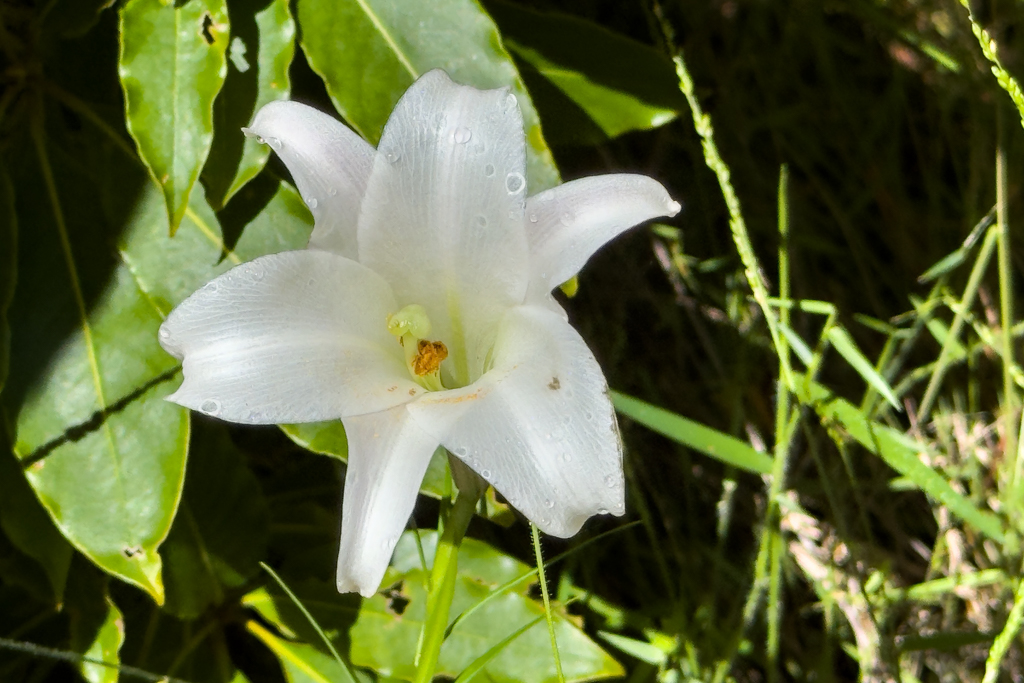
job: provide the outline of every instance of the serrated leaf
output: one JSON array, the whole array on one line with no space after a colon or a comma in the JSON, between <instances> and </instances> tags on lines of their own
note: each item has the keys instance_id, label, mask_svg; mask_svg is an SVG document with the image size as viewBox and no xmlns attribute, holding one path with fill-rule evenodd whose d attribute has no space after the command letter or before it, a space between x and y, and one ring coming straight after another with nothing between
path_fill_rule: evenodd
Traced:
<instances>
[{"instance_id":1,"label":"serrated leaf","mask_svg":"<svg viewBox=\"0 0 1024 683\"><path fill-rule=\"evenodd\" d=\"M237 191L260 172L269 158L270 148L240 134L240 128L249 124L256 111L269 102L287 98L290 93L289 69L294 53L295 24L290 13L288 0L243 0L231 4L231 38L228 50L229 63L227 77L214 105L215 134L210 154L202 175L210 204L217 209L227 203Z\"/></svg>"},{"instance_id":2,"label":"serrated leaf","mask_svg":"<svg viewBox=\"0 0 1024 683\"><path fill-rule=\"evenodd\" d=\"M269 529L267 506L258 482L229 438L222 424L214 424L207 420L197 420L193 431L189 465L183 498L170 534L160 550L165 562L164 580L167 597L164 609L181 618L195 618L211 605L219 605L224 601L226 590L240 586L258 571L258 563L265 553Z\"/></svg>"},{"instance_id":3,"label":"serrated leaf","mask_svg":"<svg viewBox=\"0 0 1024 683\"><path fill-rule=\"evenodd\" d=\"M558 171L543 136L537 112L492 20L474 0L444 0L420 3L403 3L386 0L299 0L298 9L302 47L313 70L323 78L334 105L351 126L375 145L394 104L416 78L432 68L443 68L455 81L479 88L511 87L522 109L526 136L528 180L531 194L559 183Z\"/></svg>"},{"instance_id":4,"label":"serrated leaf","mask_svg":"<svg viewBox=\"0 0 1024 683\"><path fill-rule=\"evenodd\" d=\"M897 410L901 410L898 400L889 384L878 372L870 361L864 356L850 334L842 326L834 326L829 329L827 336L832 345L864 380L877 391Z\"/></svg>"},{"instance_id":5,"label":"serrated leaf","mask_svg":"<svg viewBox=\"0 0 1024 683\"><path fill-rule=\"evenodd\" d=\"M518 58L528 63L584 111L607 137L615 137L629 131L651 129L672 121L685 106L672 62L655 49L580 18L556 12L538 11L498 0L489 0L484 4L498 24L509 50ZM599 140L576 139L575 142L595 142ZM552 117L560 114L556 111L550 111Z\"/></svg>"},{"instance_id":6,"label":"serrated leaf","mask_svg":"<svg viewBox=\"0 0 1024 683\"><path fill-rule=\"evenodd\" d=\"M63 601L64 590L73 553L72 548L63 537L44 508L40 504L13 456L8 453L0 453L0 527L15 547L40 565L47 579L56 605Z\"/></svg>"},{"instance_id":7,"label":"serrated leaf","mask_svg":"<svg viewBox=\"0 0 1024 683\"><path fill-rule=\"evenodd\" d=\"M192 0L182 3L171 3L160 0L130 0L121 10L121 42L119 73L125 96L128 129L137 146L141 157L164 194L172 234L176 231L186 209L192 189L209 152L213 136L213 102L226 77L226 53L229 37L227 9L224 0Z\"/></svg>"}]
</instances>

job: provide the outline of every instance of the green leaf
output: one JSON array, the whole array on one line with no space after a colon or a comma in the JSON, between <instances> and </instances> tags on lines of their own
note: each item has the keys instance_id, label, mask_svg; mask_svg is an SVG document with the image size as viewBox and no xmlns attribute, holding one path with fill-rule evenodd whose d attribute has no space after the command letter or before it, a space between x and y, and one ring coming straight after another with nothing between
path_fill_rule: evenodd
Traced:
<instances>
[{"instance_id":1,"label":"green leaf","mask_svg":"<svg viewBox=\"0 0 1024 683\"><path fill-rule=\"evenodd\" d=\"M634 658L655 666L662 666L668 661L668 655L663 650L648 642L639 640L614 633L602 631L598 633L600 638L606 641L618 649Z\"/></svg>"},{"instance_id":2,"label":"green leaf","mask_svg":"<svg viewBox=\"0 0 1024 683\"><path fill-rule=\"evenodd\" d=\"M499 26L508 49L518 58L528 63L583 110L607 137L615 137L629 131L651 129L671 122L685 106L672 62L657 50L582 19L567 14L537 11L499 0L487 0L484 4Z\"/></svg>"},{"instance_id":3,"label":"green leaf","mask_svg":"<svg viewBox=\"0 0 1024 683\"><path fill-rule=\"evenodd\" d=\"M329 655L308 644L292 642L276 636L255 621L251 620L246 623L247 629L269 649L278 659L288 683L334 683L351 680L346 671Z\"/></svg>"},{"instance_id":4,"label":"green leaf","mask_svg":"<svg viewBox=\"0 0 1024 683\"><path fill-rule=\"evenodd\" d=\"M1004 523L995 514L978 508L969 500L955 491L943 475L922 462L918 454L927 450L926 446L915 442L900 432L867 418L855 405L833 395L826 387L809 381L803 376L795 373L794 378L798 397L802 404L811 405L825 424L837 423L854 439L872 453L878 456L892 468L912 481L923 491L980 532L1001 543L1006 539Z\"/></svg>"},{"instance_id":5,"label":"green leaf","mask_svg":"<svg viewBox=\"0 0 1024 683\"><path fill-rule=\"evenodd\" d=\"M772 470L772 459L765 454L757 451L745 442L711 428L625 394L613 391L611 395L614 406L618 412L669 438L731 466L757 474L769 474Z\"/></svg>"},{"instance_id":6,"label":"green leaf","mask_svg":"<svg viewBox=\"0 0 1024 683\"><path fill-rule=\"evenodd\" d=\"M419 533L428 565L427 571L422 567L413 531L405 533L400 540L383 584L394 587L360 602L356 595L338 595L330 584L313 580L291 586L343 655L347 650L353 663L397 679L412 680L414 669L413 662L426 608L425 584L436 545L436 533ZM484 679L500 682L527 681L531 683L557 681L549 637L543 620L543 605L527 596L533 579L488 602L457 625L442 647L438 675L454 677L526 624L536 622L484 667ZM453 618L484 599L492 590L528 572L531 568L479 541L467 538L460 547L458 576L451 613ZM623 668L560 611L553 615L566 681L592 680L622 676ZM317 642L304 618L283 594L263 590L248 595L243 601L288 636L295 636L315 646Z\"/></svg>"},{"instance_id":7,"label":"green leaf","mask_svg":"<svg viewBox=\"0 0 1024 683\"><path fill-rule=\"evenodd\" d=\"M302 47L313 70L322 77L335 107L355 130L375 144L390 113L401 95L417 77L433 68L443 68L457 82L481 88L512 87L522 110L526 135L528 179L531 195L559 183L558 171L543 136L536 110L492 20L474 0L443 0L419 3L397 3L384 0L300 0L297 5Z\"/></svg>"},{"instance_id":8,"label":"green leaf","mask_svg":"<svg viewBox=\"0 0 1024 683\"><path fill-rule=\"evenodd\" d=\"M18 178L19 222L35 226L19 246L20 283L10 313L12 328L12 374L2 397L9 424L13 426L13 448L34 491L64 536L80 551L105 570L147 591L158 602L164 598L157 547L169 530L183 479L188 430L188 414L163 401L178 364L159 347L155 334L162 318L134 281L128 268L115 260L109 242L129 220L137 192L149 184L137 168L126 165L119 149L53 128L50 141L41 127L34 129L35 158L25 164Z\"/></svg>"},{"instance_id":9,"label":"green leaf","mask_svg":"<svg viewBox=\"0 0 1024 683\"><path fill-rule=\"evenodd\" d=\"M73 553L71 546L66 541L36 497L14 457L8 453L0 453L0 527L15 547L40 565L47 579L56 605L63 601L64 590Z\"/></svg>"},{"instance_id":10,"label":"green leaf","mask_svg":"<svg viewBox=\"0 0 1024 683\"><path fill-rule=\"evenodd\" d=\"M125 637L123 616L108 594L106 577L95 568L88 565L79 557L69 582L67 610L70 618L70 649L90 659L107 663L111 666L90 662L79 662L77 667L83 678L90 683L117 683L119 672L117 667L120 663L119 653Z\"/></svg>"},{"instance_id":11,"label":"green leaf","mask_svg":"<svg viewBox=\"0 0 1024 683\"><path fill-rule=\"evenodd\" d=\"M231 38L228 50L229 63L227 77L214 105L214 136L209 158L203 170L203 179L211 205L218 208L226 204L237 191L260 172L269 158L271 148L241 134L240 128L249 124L256 111L269 102L288 98L290 91L289 69L294 53L295 24L290 13L288 0L242 0L230 6Z\"/></svg>"},{"instance_id":12,"label":"green leaf","mask_svg":"<svg viewBox=\"0 0 1024 683\"><path fill-rule=\"evenodd\" d=\"M898 412L901 407L893 391L886 380L879 374L872 364L862 353L849 333L842 326L833 326L828 331L827 336L831 344L866 382L880 393Z\"/></svg>"},{"instance_id":13,"label":"green leaf","mask_svg":"<svg viewBox=\"0 0 1024 683\"><path fill-rule=\"evenodd\" d=\"M213 132L213 102L226 77L226 51L228 43L228 17L224 0L192 0L182 3L171 3L160 0L130 0L121 10L121 44L119 72L125 95L128 128L151 175L163 190L172 234L176 231L188 204L190 194L211 147Z\"/></svg>"},{"instance_id":14,"label":"green leaf","mask_svg":"<svg viewBox=\"0 0 1024 683\"><path fill-rule=\"evenodd\" d=\"M229 438L224 425L206 420L195 420L184 494L172 529L160 552L165 561L164 580L167 597L164 609L181 618L195 618L211 605L224 603L226 589L240 587L258 571L258 563L265 554L269 530L268 509L258 482Z\"/></svg>"}]
</instances>

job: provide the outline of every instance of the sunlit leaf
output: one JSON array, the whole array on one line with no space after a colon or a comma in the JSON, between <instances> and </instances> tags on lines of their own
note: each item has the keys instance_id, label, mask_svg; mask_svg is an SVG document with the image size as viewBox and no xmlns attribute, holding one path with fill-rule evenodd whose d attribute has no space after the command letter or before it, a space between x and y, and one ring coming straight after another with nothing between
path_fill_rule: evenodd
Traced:
<instances>
[{"instance_id":1,"label":"sunlit leaf","mask_svg":"<svg viewBox=\"0 0 1024 683\"><path fill-rule=\"evenodd\" d=\"M341 667L333 657L310 645L286 640L275 635L255 621L251 620L245 625L251 633L270 649L280 663L286 679L290 683L327 683L346 682L352 680L347 671Z\"/></svg>"},{"instance_id":2,"label":"sunlit leaf","mask_svg":"<svg viewBox=\"0 0 1024 683\"><path fill-rule=\"evenodd\" d=\"M300 0L297 7L302 36L301 45L313 69L323 78L334 105L351 126L375 145L385 122L398 99L418 76L433 68L443 68L455 81L480 88L512 87L522 109L527 142L529 192L533 193L557 184L559 176L542 133L538 115L490 17L472 0L446 0L418 3L398 3L385 0Z\"/></svg>"},{"instance_id":3,"label":"sunlit leaf","mask_svg":"<svg viewBox=\"0 0 1024 683\"><path fill-rule=\"evenodd\" d=\"M672 121L685 106L671 61L656 50L598 25L568 14L538 11L500 0L489 0L484 4L500 27L505 44L516 57L528 63L584 111L608 138L630 131L651 129ZM545 116L559 116L559 111L541 109ZM597 142L580 137L574 142Z\"/></svg>"},{"instance_id":4,"label":"sunlit leaf","mask_svg":"<svg viewBox=\"0 0 1024 683\"><path fill-rule=\"evenodd\" d=\"M229 37L227 9L223 0L193 0L171 3L160 0L130 0L121 10L121 47L119 71L125 95L128 129L154 179L163 190L172 234L176 231L185 211L192 189L209 152L213 135L213 102L226 77L226 53Z\"/></svg>"},{"instance_id":5,"label":"sunlit leaf","mask_svg":"<svg viewBox=\"0 0 1024 683\"><path fill-rule=\"evenodd\" d=\"M338 596L332 585L312 580L291 586L344 656L348 652L354 665L368 667L381 674L402 680L411 680L414 672L413 662L426 608L425 583L428 575L422 567L413 532L402 535L383 585L394 587L363 601L352 595ZM543 605L527 596L531 581L524 581L519 587L489 601L457 625L441 649L438 674L454 677L522 626L537 621L484 667L483 680L544 682L557 680L550 642L543 618ZM485 598L495 588L528 572L531 568L475 539L465 539L459 553L459 571L451 613L452 618ZM566 681L593 680L623 675L623 668L560 611L555 611L554 623ZM315 647L313 634L303 618L284 595L267 591L247 595L245 603L287 634L293 634ZM432 532L419 532L428 566L433 558L437 535Z\"/></svg>"},{"instance_id":6,"label":"sunlit leaf","mask_svg":"<svg viewBox=\"0 0 1024 683\"><path fill-rule=\"evenodd\" d=\"M290 91L289 69L294 53L295 24L291 16L288 0L242 0L231 4L231 39L228 50L228 75L214 105L215 134L210 154L202 175L210 204L218 208L226 204L239 189L259 173L269 158L271 148L241 134L240 128L249 124L255 112L271 101L288 98Z\"/></svg>"},{"instance_id":7,"label":"sunlit leaf","mask_svg":"<svg viewBox=\"0 0 1024 683\"><path fill-rule=\"evenodd\" d=\"M2 397L13 431L13 448L33 489L65 537L79 550L109 572L146 590L159 602L164 597L156 548L166 535L179 497L187 443L188 417L163 401L178 363L160 348L154 335L162 317L107 245L128 221L135 198L148 184L144 175L108 144L83 145L77 137L57 133L53 143L37 130L33 165L26 164L18 178L18 194L34 200L19 203L19 220L35 226L30 238L20 240L20 283L11 309L13 373Z\"/></svg>"}]
</instances>

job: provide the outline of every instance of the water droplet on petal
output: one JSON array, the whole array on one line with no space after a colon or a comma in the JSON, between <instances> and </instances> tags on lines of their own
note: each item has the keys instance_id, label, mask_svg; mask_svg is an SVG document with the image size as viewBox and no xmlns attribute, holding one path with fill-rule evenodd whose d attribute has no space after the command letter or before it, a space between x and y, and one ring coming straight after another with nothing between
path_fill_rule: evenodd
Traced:
<instances>
[{"instance_id":1,"label":"water droplet on petal","mask_svg":"<svg viewBox=\"0 0 1024 683\"><path fill-rule=\"evenodd\" d=\"M517 195L525 189L526 182L524 176L516 171L507 175L506 180L506 189L510 195Z\"/></svg>"},{"instance_id":2,"label":"water droplet on petal","mask_svg":"<svg viewBox=\"0 0 1024 683\"><path fill-rule=\"evenodd\" d=\"M166 341L170 339L171 335L170 331L166 328L162 326L159 330L158 334L160 339Z\"/></svg>"},{"instance_id":3,"label":"water droplet on petal","mask_svg":"<svg viewBox=\"0 0 1024 683\"><path fill-rule=\"evenodd\" d=\"M615 475L611 474L605 477L604 482L607 488L616 488L618 484L618 479Z\"/></svg>"},{"instance_id":4,"label":"water droplet on petal","mask_svg":"<svg viewBox=\"0 0 1024 683\"><path fill-rule=\"evenodd\" d=\"M563 462L568 463L572 461L572 457L570 453L567 452L562 454L561 458Z\"/></svg>"},{"instance_id":5,"label":"water droplet on petal","mask_svg":"<svg viewBox=\"0 0 1024 683\"><path fill-rule=\"evenodd\" d=\"M486 164L484 171L486 177L492 177L495 173L495 167L491 164Z\"/></svg>"},{"instance_id":6,"label":"water droplet on petal","mask_svg":"<svg viewBox=\"0 0 1024 683\"><path fill-rule=\"evenodd\" d=\"M487 218L482 215L478 215L475 220L477 227L485 227L487 224Z\"/></svg>"},{"instance_id":7,"label":"water droplet on petal","mask_svg":"<svg viewBox=\"0 0 1024 683\"><path fill-rule=\"evenodd\" d=\"M554 507L554 502L550 500L545 500L544 503L545 507L549 508L550 509Z\"/></svg>"},{"instance_id":8,"label":"water droplet on petal","mask_svg":"<svg viewBox=\"0 0 1024 683\"><path fill-rule=\"evenodd\" d=\"M470 141L472 137L472 133L470 129L461 126L454 131L453 139L458 144L464 144Z\"/></svg>"},{"instance_id":9,"label":"water droplet on petal","mask_svg":"<svg viewBox=\"0 0 1024 683\"><path fill-rule=\"evenodd\" d=\"M401 157L401 153L398 149L385 152L385 157L388 162L394 164L398 162Z\"/></svg>"},{"instance_id":10,"label":"water droplet on petal","mask_svg":"<svg viewBox=\"0 0 1024 683\"><path fill-rule=\"evenodd\" d=\"M505 98L504 106L505 106L506 113L518 107L518 102L516 96L512 93L508 93Z\"/></svg>"},{"instance_id":11,"label":"water droplet on petal","mask_svg":"<svg viewBox=\"0 0 1024 683\"><path fill-rule=\"evenodd\" d=\"M466 456L468 454L468 450L464 447L459 447L454 450L454 452L457 456L462 457Z\"/></svg>"},{"instance_id":12,"label":"water droplet on petal","mask_svg":"<svg viewBox=\"0 0 1024 683\"><path fill-rule=\"evenodd\" d=\"M610 511L606 508L602 507L597 509L597 513L600 514L608 514L609 512Z\"/></svg>"},{"instance_id":13,"label":"water droplet on petal","mask_svg":"<svg viewBox=\"0 0 1024 683\"><path fill-rule=\"evenodd\" d=\"M536 213L532 213L530 214L529 215L529 221L532 223L537 223L539 219Z\"/></svg>"},{"instance_id":14,"label":"water droplet on petal","mask_svg":"<svg viewBox=\"0 0 1024 683\"><path fill-rule=\"evenodd\" d=\"M262 265L258 264L251 264L251 275L254 281L261 281L265 276L265 270Z\"/></svg>"},{"instance_id":15,"label":"water droplet on petal","mask_svg":"<svg viewBox=\"0 0 1024 683\"><path fill-rule=\"evenodd\" d=\"M587 421L591 421L594 419L594 415L592 412L588 411L584 414L584 416Z\"/></svg>"},{"instance_id":16,"label":"water droplet on petal","mask_svg":"<svg viewBox=\"0 0 1024 683\"><path fill-rule=\"evenodd\" d=\"M264 140L271 148L277 152L280 152L283 148L283 144L281 140L276 137L269 137Z\"/></svg>"},{"instance_id":17,"label":"water droplet on petal","mask_svg":"<svg viewBox=\"0 0 1024 683\"><path fill-rule=\"evenodd\" d=\"M483 469L478 473L485 479L490 480L491 476L491 472L487 469Z\"/></svg>"},{"instance_id":18,"label":"water droplet on petal","mask_svg":"<svg viewBox=\"0 0 1024 683\"><path fill-rule=\"evenodd\" d=\"M560 223L564 226L571 226L575 221L575 217L573 213L567 212L563 212L560 217Z\"/></svg>"},{"instance_id":19,"label":"water droplet on petal","mask_svg":"<svg viewBox=\"0 0 1024 683\"><path fill-rule=\"evenodd\" d=\"M316 198L311 197L307 201L308 206L312 209L313 209L317 208L318 204L318 202Z\"/></svg>"},{"instance_id":20,"label":"water droplet on petal","mask_svg":"<svg viewBox=\"0 0 1024 683\"><path fill-rule=\"evenodd\" d=\"M200 406L200 411L208 415L215 416L219 414L221 409L221 405L220 402L214 399L207 399L202 402Z\"/></svg>"},{"instance_id":21,"label":"water droplet on petal","mask_svg":"<svg viewBox=\"0 0 1024 683\"><path fill-rule=\"evenodd\" d=\"M330 188L329 191L330 196L337 196L338 192L339 191L335 188Z\"/></svg>"}]
</instances>

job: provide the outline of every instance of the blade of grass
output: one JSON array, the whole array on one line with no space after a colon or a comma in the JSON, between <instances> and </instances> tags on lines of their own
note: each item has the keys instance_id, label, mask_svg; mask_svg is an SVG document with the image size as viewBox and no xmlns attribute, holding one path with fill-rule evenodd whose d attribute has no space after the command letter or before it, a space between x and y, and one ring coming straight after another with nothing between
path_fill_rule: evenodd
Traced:
<instances>
[{"instance_id":1,"label":"blade of grass","mask_svg":"<svg viewBox=\"0 0 1024 683\"><path fill-rule=\"evenodd\" d=\"M860 350L850 334L844 327L838 325L830 328L827 334L829 341L836 350L867 383L877 391L897 410L901 410L899 403L890 386Z\"/></svg>"},{"instance_id":2,"label":"blade of grass","mask_svg":"<svg viewBox=\"0 0 1024 683\"><path fill-rule=\"evenodd\" d=\"M546 578L538 528L531 522L530 524L538 577L544 608L544 615L546 619L558 679L559 683L565 683L551 610L550 601Z\"/></svg>"},{"instance_id":3,"label":"blade of grass","mask_svg":"<svg viewBox=\"0 0 1024 683\"><path fill-rule=\"evenodd\" d=\"M517 638L544 619L542 615L521 627L493 646L464 669L455 680L455 683L467 683L475 677L479 672L485 668L487 664ZM560 664L559 666L559 674L561 674Z\"/></svg>"},{"instance_id":4,"label":"blade of grass","mask_svg":"<svg viewBox=\"0 0 1024 683\"><path fill-rule=\"evenodd\" d=\"M1014 602L1003 629L996 637L985 663L985 671L982 683L996 683L999 677L1002 661L1024 624L1024 578L1017 585L1014 597Z\"/></svg>"},{"instance_id":5,"label":"blade of grass","mask_svg":"<svg viewBox=\"0 0 1024 683\"><path fill-rule=\"evenodd\" d=\"M264 562L259 562L260 566L272 577L306 619L325 645L341 669L345 671L351 683L357 683L357 678L347 662L342 659L330 640L316 621L303 604L274 570Z\"/></svg>"},{"instance_id":6,"label":"blade of grass","mask_svg":"<svg viewBox=\"0 0 1024 683\"><path fill-rule=\"evenodd\" d=\"M694 128L702 141L706 165L713 171L717 179L730 216L730 228L743 265L749 287L765 318L773 344L782 367L781 377L789 390L793 391L793 380L788 354L783 352L785 348L778 326L776 316L769 303L768 291L761 274L762 270L756 258L741 209L740 202L730 179L731 171L720 155L715 142L713 125L710 116L704 112L695 94L694 85L680 50L673 58L676 68L680 89L690 106ZM666 40L670 42L668 26L663 24Z\"/></svg>"},{"instance_id":7,"label":"blade of grass","mask_svg":"<svg viewBox=\"0 0 1024 683\"><path fill-rule=\"evenodd\" d=\"M1002 520L992 513L978 508L965 497L956 492L943 476L921 461L917 454L927 448L923 445L915 443L902 433L866 418L856 406L834 395L820 384L804 381L803 377L797 374L798 397L802 403L813 407L824 423L839 423L847 433L868 450L879 457L895 470L910 479L924 492L948 508L955 515L995 541L1002 543L1006 541L1006 532Z\"/></svg>"},{"instance_id":8,"label":"blade of grass","mask_svg":"<svg viewBox=\"0 0 1024 683\"><path fill-rule=\"evenodd\" d=\"M981 279L988 266L999 235L998 227L994 227L989 230L970 275L957 312L947 334L918 412L918 421L926 422L936 399L938 390L949 364L954 342L958 340L964 321L965 314L973 305Z\"/></svg>"},{"instance_id":9,"label":"blade of grass","mask_svg":"<svg viewBox=\"0 0 1024 683\"><path fill-rule=\"evenodd\" d=\"M614 406L618 412L669 438L731 466L756 474L769 474L772 470L772 458L757 451L747 443L719 431L633 397L614 390L610 392Z\"/></svg>"}]
</instances>

